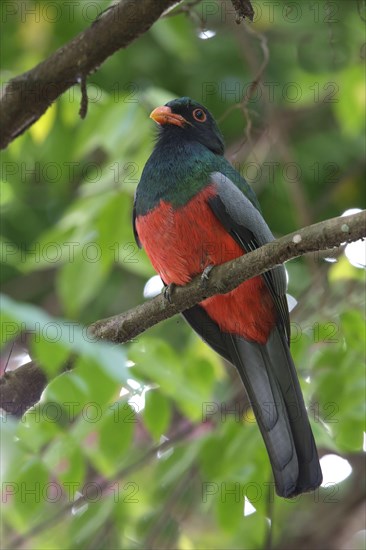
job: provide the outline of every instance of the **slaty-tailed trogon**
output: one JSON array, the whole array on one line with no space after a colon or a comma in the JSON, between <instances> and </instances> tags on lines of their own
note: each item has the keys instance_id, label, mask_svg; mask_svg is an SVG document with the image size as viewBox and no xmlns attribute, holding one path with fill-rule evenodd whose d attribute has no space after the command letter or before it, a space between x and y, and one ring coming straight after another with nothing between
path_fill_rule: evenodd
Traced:
<instances>
[{"instance_id":1,"label":"slaty-tailed trogon","mask_svg":"<svg viewBox=\"0 0 366 550\"><path fill-rule=\"evenodd\" d=\"M262 216L256 196L248 184L223 156L224 148L222 136L212 116L205 107L184 96L156 109L149 115L159 124L160 132L157 143L145 166L136 192L134 208L134 229L137 242L144 247L154 267L166 285L184 285L209 266L220 264L253 250L272 240L273 236ZM322 476L316 448L292 358L289 351L290 326L286 295L286 279L284 267L279 266L261 275L248 280L229 293L212 297L183 313L189 324L212 348L236 366L248 394L270 458L277 492L280 496L291 497L320 486Z\"/></svg>"}]
</instances>

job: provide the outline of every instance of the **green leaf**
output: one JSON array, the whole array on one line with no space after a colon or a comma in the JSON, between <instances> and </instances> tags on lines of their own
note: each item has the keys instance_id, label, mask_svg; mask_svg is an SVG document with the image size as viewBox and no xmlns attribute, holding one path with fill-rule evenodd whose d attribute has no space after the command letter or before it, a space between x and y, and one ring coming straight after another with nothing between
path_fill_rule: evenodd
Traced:
<instances>
[{"instance_id":1,"label":"green leaf","mask_svg":"<svg viewBox=\"0 0 366 550\"><path fill-rule=\"evenodd\" d=\"M76 442L81 442L83 451L93 464L96 469L107 476L113 475L121 463L127 451L130 447L136 419L134 410L126 403L119 402L109 406L108 408L102 407L96 402L90 402L83 408L83 413L79 418L72 430L71 434Z\"/></svg>"},{"instance_id":2,"label":"green leaf","mask_svg":"<svg viewBox=\"0 0 366 550\"><path fill-rule=\"evenodd\" d=\"M358 343L353 347L348 345L347 328L343 333L345 337L346 346L341 342L334 344L320 355L317 360L314 368L317 384L318 409L313 419L327 423L338 451L358 451L362 450L363 433L366 427L365 422L366 414L364 397L365 391L365 369L362 357L362 351L358 352ZM355 335L361 327L359 323L359 316L352 313L343 317L343 327L349 323L349 328L354 327ZM360 334L360 339L364 338Z\"/></svg>"},{"instance_id":3,"label":"green leaf","mask_svg":"<svg viewBox=\"0 0 366 550\"><path fill-rule=\"evenodd\" d=\"M158 491L173 487L178 483L181 478L195 462L198 456L203 443L202 441L198 440L195 441L191 441L187 444L178 446L173 441L171 448L164 451L158 455L158 462L156 466L156 477L160 480L158 488Z\"/></svg>"},{"instance_id":4,"label":"green leaf","mask_svg":"<svg viewBox=\"0 0 366 550\"><path fill-rule=\"evenodd\" d=\"M40 452L45 445L58 435L60 428L58 421L58 417L62 414L62 409L57 404L39 403L27 410L27 411L20 421L17 434L22 445L23 446L35 453Z\"/></svg>"},{"instance_id":5,"label":"green leaf","mask_svg":"<svg viewBox=\"0 0 366 550\"><path fill-rule=\"evenodd\" d=\"M2 483L7 479L12 479L14 475L14 481L17 481L16 473L22 466L24 459L24 449L21 443L17 441L18 421L14 419L9 415L4 414L1 418L1 444L0 448L1 466L0 475Z\"/></svg>"},{"instance_id":6,"label":"green leaf","mask_svg":"<svg viewBox=\"0 0 366 550\"><path fill-rule=\"evenodd\" d=\"M341 79L342 85L338 100L333 106L335 115L343 132L353 136L357 136L365 130L366 106L364 88L365 87L363 66L359 65L357 66L347 67L343 72Z\"/></svg>"},{"instance_id":7,"label":"green leaf","mask_svg":"<svg viewBox=\"0 0 366 550\"><path fill-rule=\"evenodd\" d=\"M76 318L82 310L92 299L99 290L107 276L107 272L101 261L102 255L102 251L98 243L92 241L85 245L83 255L75 257L74 261L65 264L60 271L57 282L57 286L58 292L63 304L66 315L72 318Z\"/></svg>"},{"instance_id":8,"label":"green leaf","mask_svg":"<svg viewBox=\"0 0 366 550\"><path fill-rule=\"evenodd\" d=\"M138 342L130 347L129 357L137 364L132 368L138 377L144 377L157 383L163 393L176 400L177 404L184 414L194 421L200 420L202 416L202 410L204 403L211 394L213 382L213 370L211 364L205 359L195 361L189 355L185 358L177 355L167 342L160 340L145 337L141 337ZM202 376L207 375L206 382ZM202 373L199 371L202 366Z\"/></svg>"},{"instance_id":9,"label":"green leaf","mask_svg":"<svg viewBox=\"0 0 366 550\"><path fill-rule=\"evenodd\" d=\"M66 493L68 501L72 501L75 497L76 492L80 490L83 482L87 467L87 463L78 443L73 440L68 434L60 434L58 438L47 448L43 456L43 462L49 470L50 474L56 477L60 485L59 490Z\"/></svg>"},{"instance_id":10,"label":"green leaf","mask_svg":"<svg viewBox=\"0 0 366 550\"><path fill-rule=\"evenodd\" d=\"M71 525L71 532L72 540L76 540L78 544L85 544L85 540L89 542L84 547L90 547L96 538L100 534L111 519L113 508L115 504L113 497L105 498L101 498L101 490L98 484L93 483L86 487L86 496L91 495L84 503L80 505L80 513L77 512L77 507L74 508L74 515ZM92 489L95 489L96 495L92 495Z\"/></svg>"},{"instance_id":11,"label":"green leaf","mask_svg":"<svg viewBox=\"0 0 366 550\"><path fill-rule=\"evenodd\" d=\"M120 193L112 196L110 201L101 210L96 225L98 233L97 241L102 253L100 260L104 268L108 270L112 263L118 260L123 245L130 241L130 244L134 244L136 251L139 247L134 243L131 222L131 199L129 195ZM131 259L126 252L126 261L134 259L132 250Z\"/></svg>"},{"instance_id":12,"label":"green leaf","mask_svg":"<svg viewBox=\"0 0 366 550\"><path fill-rule=\"evenodd\" d=\"M216 501L216 512L219 523L223 529L229 532L234 532L240 525L243 520L244 498L242 494L242 488L239 482L221 483L219 487L219 495Z\"/></svg>"},{"instance_id":13,"label":"green leaf","mask_svg":"<svg viewBox=\"0 0 366 550\"><path fill-rule=\"evenodd\" d=\"M54 488L45 467L38 458L31 458L17 471L13 471L10 475L3 483L3 490L7 505L2 508L8 523L21 533L31 528L33 524L38 522L43 513L49 508L49 504L54 495Z\"/></svg>"},{"instance_id":14,"label":"green leaf","mask_svg":"<svg viewBox=\"0 0 366 550\"><path fill-rule=\"evenodd\" d=\"M354 350L358 350L361 358L365 350L366 338L365 326L365 322L364 317L360 311L350 309L340 314L340 317L342 329L343 334L346 340L348 348Z\"/></svg>"},{"instance_id":15,"label":"green leaf","mask_svg":"<svg viewBox=\"0 0 366 550\"><path fill-rule=\"evenodd\" d=\"M143 420L145 425L154 439L158 441L160 437L168 428L171 417L171 409L169 400L161 393L157 390L152 389L145 393L145 407L143 413Z\"/></svg>"},{"instance_id":16,"label":"green leaf","mask_svg":"<svg viewBox=\"0 0 366 550\"><path fill-rule=\"evenodd\" d=\"M43 333L45 334L46 338L42 336L35 338L31 342L31 353L32 359L37 361L42 367L50 378L56 374L65 363L71 352L65 347L65 345L57 341L60 337L60 332L62 329L55 323L44 328Z\"/></svg>"}]
</instances>

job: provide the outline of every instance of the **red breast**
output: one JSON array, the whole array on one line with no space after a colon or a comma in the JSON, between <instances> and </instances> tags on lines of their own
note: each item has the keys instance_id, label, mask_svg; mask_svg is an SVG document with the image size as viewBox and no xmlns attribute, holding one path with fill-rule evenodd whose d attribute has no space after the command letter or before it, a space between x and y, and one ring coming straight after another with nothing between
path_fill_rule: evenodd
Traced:
<instances>
[{"instance_id":1,"label":"red breast","mask_svg":"<svg viewBox=\"0 0 366 550\"><path fill-rule=\"evenodd\" d=\"M158 206L147 214L136 219L136 226L140 240L154 267L166 284L174 283L182 286L199 274L209 265L218 265L244 254L243 250L227 232L213 213L207 202L208 198L216 195L215 186L208 186L182 207L175 209L169 202L161 201ZM232 292L210 298L200 304L223 331L240 335L260 343L265 343L276 320L275 309L271 296L262 278L256 277L243 283Z\"/></svg>"}]
</instances>

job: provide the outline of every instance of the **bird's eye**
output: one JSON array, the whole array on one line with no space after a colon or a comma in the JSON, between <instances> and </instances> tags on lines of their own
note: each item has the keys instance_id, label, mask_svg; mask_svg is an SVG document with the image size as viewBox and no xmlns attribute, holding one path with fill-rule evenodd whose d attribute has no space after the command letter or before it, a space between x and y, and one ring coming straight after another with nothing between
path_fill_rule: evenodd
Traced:
<instances>
[{"instance_id":1,"label":"bird's eye","mask_svg":"<svg viewBox=\"0 0 366 550\"><path fill-rule=\"evenodd\" d=\"M205 113L203 110L199 109L195 109L193 112L193 118L199 122L205 122L207 118Z\"/></svg>"}]
</instances>

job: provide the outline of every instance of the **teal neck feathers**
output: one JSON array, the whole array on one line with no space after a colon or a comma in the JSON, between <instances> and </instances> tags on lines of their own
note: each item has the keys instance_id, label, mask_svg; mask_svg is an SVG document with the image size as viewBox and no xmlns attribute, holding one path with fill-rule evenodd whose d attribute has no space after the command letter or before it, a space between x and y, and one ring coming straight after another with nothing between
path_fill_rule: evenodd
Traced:
<instances>
[{"instance_id":1,"label":"teal neck feathers","mask_svg":"<svg viewBox=\"0 0 366 550\"><path fill-rule=\"evenodd\" d=\"M214 172L221 172L233 181L251 201L255 207L260 209L254 193L248 184L223 156L216 154L200 143L184 139L181 132L177 132L177 136L169 136L169 140L161 136L145 166L138 186L136 198L136 210L137 216L145 214L155 208L161 200L171 203L174 208L182 207L191 199L210 184L210 174Z\"/></svg>"}]
</instances>

